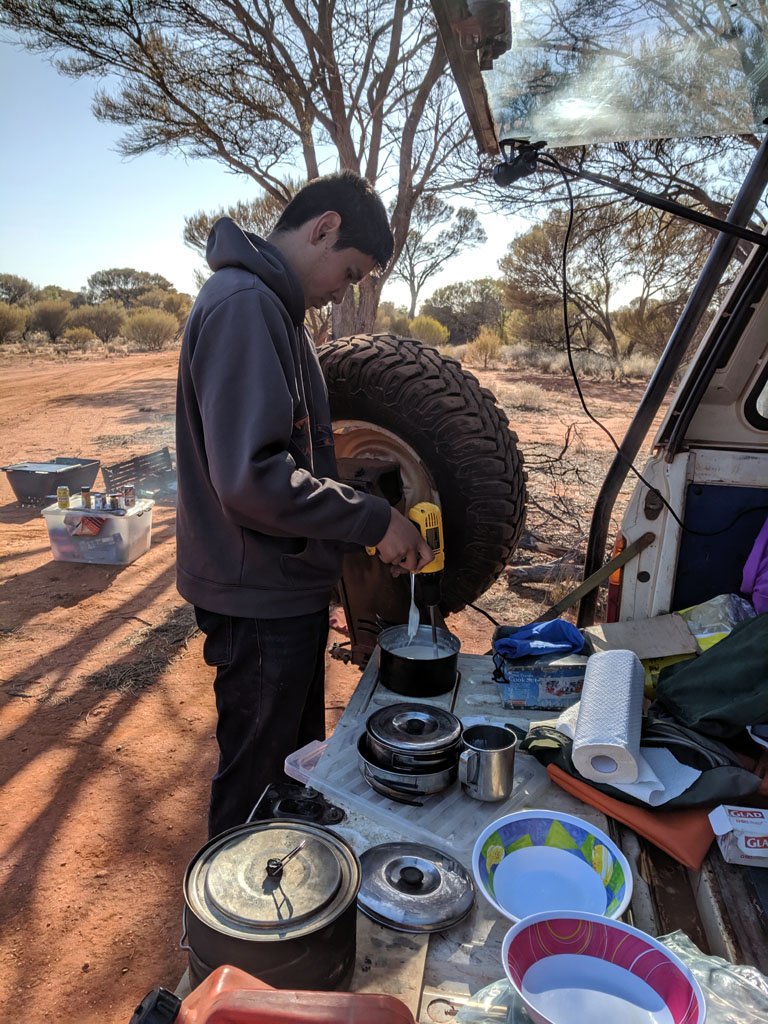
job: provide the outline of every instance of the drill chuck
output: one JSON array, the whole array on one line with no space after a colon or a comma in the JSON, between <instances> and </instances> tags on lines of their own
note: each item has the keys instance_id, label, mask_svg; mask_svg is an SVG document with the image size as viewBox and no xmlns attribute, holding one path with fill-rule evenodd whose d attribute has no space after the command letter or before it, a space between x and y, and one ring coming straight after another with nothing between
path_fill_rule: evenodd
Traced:
<instances>
[{"instance_id":1,"label":"drill chuck","mask_svg":"<svg viewBox=\"0 0 768 1024\"><path fill-rule=\"evenodd\" d=\"M428 607L435 607L439 605L441 596L441 587L443 574L442 570L437 572L427 573L422 572L418 574L418 578L422 601Z\"/></svg>"}]
</instances>

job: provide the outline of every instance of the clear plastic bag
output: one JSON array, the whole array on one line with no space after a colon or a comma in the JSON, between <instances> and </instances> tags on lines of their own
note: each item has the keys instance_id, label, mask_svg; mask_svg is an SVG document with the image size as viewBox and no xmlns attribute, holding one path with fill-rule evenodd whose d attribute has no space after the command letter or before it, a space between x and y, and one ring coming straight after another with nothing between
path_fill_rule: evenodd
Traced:
<instances>
[{"instance_id":1,"label":"clear plastic bag","mask_svg":"<svg viewBox=\"0 0 768 1024\"><path fill-rule=\"evenodd\" d=\"M659 940L681 959L694 975L701 986L707 1003L707 1024L765 1024L768 1020L768 979L753 967L732 964L722 958L703 954L683 931L676 931Z\"/></svg>"},{"instance_id":2,"label":"clear plastic bag","mask_svg":"<svg viewBox=\"0 0 768 1024\"><path fill-rule=\"evenodd\" d=\"M768 1020L768 979L753 967L731 964L720 957L704 955L683 931L677 931L658 939L690 969L703 990L707 1006L707 1024L766 1024ZM505 978L490 984L471 997L454 1018L456 1024L530 1024L531 1020L518 996Z\"/></svg>"},{"instance_id":3,"label":"clear plastic bag","mask_svg":"<svg viewBox=\"0 0 768 1024\"><path fill-rule=\"evenodd\" d=\"M521 1000L507 980L503 978L487 986L471 997L461 1008L454 1018L455 1024L531 1024L531 1019L525 1009Z\"/></svg>"},{"instance_id":4,"label":"clear plastic bag","mask_svg":"<svg viewBox=\"0 0 768 1024\"><path fill-rule=\"evenodd\" d=\"M678 612L687 623L692 633L698 638L717 636L721 638L731 632L736 625L747 619L755 617L756 613L750 602L735 594L723 594L697 605Z\"/></svg>"}]
</instances>

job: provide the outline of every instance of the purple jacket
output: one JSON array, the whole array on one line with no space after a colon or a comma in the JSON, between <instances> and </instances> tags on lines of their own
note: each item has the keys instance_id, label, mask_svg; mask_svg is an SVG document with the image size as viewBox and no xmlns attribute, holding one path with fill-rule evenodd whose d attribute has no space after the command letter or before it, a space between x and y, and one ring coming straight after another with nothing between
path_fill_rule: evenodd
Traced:
<instances>
[{"instance_id":1,"label":"purple jacket","mask_svg":"<svg viewBox=\"0 0 768 1024\"><path fill-rule=\"evenodd\" d=\"M766 520L757 538L744 567L741 591L751 596L753 606L758 613L768 611L768 520Z\"/></svg>"}]
</instances>

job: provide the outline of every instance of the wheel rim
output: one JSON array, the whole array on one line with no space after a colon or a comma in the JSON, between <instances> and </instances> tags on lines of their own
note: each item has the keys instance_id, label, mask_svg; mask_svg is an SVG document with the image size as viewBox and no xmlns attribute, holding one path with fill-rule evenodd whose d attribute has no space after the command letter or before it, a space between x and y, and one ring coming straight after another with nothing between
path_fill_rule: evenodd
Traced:
<instances>
[{"instance_id":1,"label":"wheel rim","mask_svg":"<svg viewBox=\"0 0 768 1024\"><path fill-rule=\"evenodd\" d=\"M433 480L416 451L401 438L384 428L366 421L352 420L333 420L334 444L337 458L363 458L396 461L400 466L406 509L422 501L429 501L439 505L439 495Z\"/></svg>"}]
</instances>

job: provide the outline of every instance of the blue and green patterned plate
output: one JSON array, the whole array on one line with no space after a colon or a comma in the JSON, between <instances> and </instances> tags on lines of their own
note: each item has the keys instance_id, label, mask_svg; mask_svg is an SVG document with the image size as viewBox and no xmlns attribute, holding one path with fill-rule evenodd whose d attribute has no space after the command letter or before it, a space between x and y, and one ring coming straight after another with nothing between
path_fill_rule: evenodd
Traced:
<instances>
[{"instance_id":1,"label":"blue and green patterned plate","mask_svg":"<svg viewBox=\"0 0 768 1024\"><path fill-rule=\"evenodd\" d=\"M579 817L544 810L527 810L507 815L489 824L477 839L473 854L473 873L478 888L497 911L516 922L529 915L549 911L568 911L594 913L610 918L619 918L628 905L632 894L632 877L628 862L617 846L605 833Z\"/></svg>"}]
</instances>

